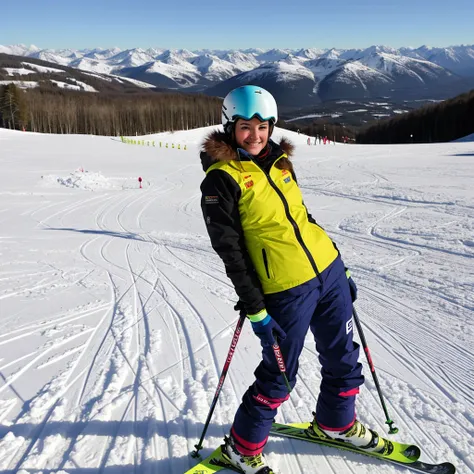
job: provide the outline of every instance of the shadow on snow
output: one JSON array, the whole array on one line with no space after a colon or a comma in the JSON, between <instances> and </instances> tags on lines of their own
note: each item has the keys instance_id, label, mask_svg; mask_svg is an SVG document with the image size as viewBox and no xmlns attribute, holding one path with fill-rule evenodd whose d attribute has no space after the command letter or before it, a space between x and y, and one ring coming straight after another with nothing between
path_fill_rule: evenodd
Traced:
<instances>
[{"instance_id":1,"label":"shadow on snow","mask_svg":"<svg viewBox=\"0 0 474 474\"><path fill-rule=\"evenodd\" d=\"M104 230L85 229L65 228L59 228L49 227L43 230L64 231L75 232L79 233L108 236L121 238L141 241L148 242L148 241L138 234L134 233L120 232L116 232Z\"/></svg>"}]
</instances>

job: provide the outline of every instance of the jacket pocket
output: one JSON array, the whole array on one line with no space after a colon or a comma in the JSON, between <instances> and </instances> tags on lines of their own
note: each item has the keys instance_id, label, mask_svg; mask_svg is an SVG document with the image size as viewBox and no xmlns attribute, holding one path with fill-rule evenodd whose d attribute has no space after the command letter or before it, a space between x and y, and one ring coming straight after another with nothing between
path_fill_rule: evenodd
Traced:
<instances>
[{"instance_id":1,"label":"jacket pocket","mask_svg":"<svg viewBox=\"0 0 474 474\"><path fill-rule=\"evenodd\" d=\"M266 253L265 249L262 249L262 253L263 261L267 277L269 279L271 278L269 269L267 253Z\"/></svg>"}]
</instances>

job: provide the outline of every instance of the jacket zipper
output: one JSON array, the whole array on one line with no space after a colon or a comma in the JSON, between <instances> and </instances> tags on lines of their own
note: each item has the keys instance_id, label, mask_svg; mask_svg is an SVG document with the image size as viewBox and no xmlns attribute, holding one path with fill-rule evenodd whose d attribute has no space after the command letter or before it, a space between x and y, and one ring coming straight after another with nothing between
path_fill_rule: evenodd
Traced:
<instances>
[{"instance_id":1,"label":"jacket zipper","mask_svg":"<svg viewBox=\"0 0 474 474\"><path fill-rule=\"evenodd\" d=\"M289 221L293 227L297 240L301 246L307 257L313 269L321 284L323 284L321 276L314 259L306 245L302 237L301 232L297 224L294 220L290 213L289 206L283 194L271 178L269 174L264 170L252 159L257 166L263 171L267 178L270 184L280 198L284 206L286 216ZM282 155L271 165L271 169L275 164L283 155Z\"/></svg>"},{"instance_id":2,"label":"jacket zipper","mask_svg":"<svg viewBox=\"0 0 474 474\"><path fill-rule=\"evenodd\" d=\"M268 258L265 249L262 249L262 255L264 264L268 279L272 278L270 276L268 262Z\"/></svg>"}]
</instances>

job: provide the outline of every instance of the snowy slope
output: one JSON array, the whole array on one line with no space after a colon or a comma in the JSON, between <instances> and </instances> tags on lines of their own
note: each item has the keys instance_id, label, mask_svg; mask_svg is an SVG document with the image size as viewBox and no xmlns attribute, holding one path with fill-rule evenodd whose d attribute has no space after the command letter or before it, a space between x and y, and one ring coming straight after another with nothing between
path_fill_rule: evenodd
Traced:
<instances>
[{"instance_id":1,"label":"snowy slope","mask_svg":"<svg viewBox=\"0 0 474 474\"><path fill-rule=\"evenodd\" d=\"M149 473L178 474L193 465L188 454L200 436L238 316L233 310L235 295L221 263L210 245L201 215L199 185L204 176L198 158L199 144L210 129L160 134L142 138L155 141L155 147L126 145L114 138L87 136L56 136L0 130L0 425L0 472L6 474L47 473L90 474ZM390 411L401 431L394 438L418 443L423 449L422 460L454 462L462 474L474 473L473 435L474 431L474 332L472 321L474 306L474 146L473 142L427 145L367 146L349 145L307 146L305 136L277 129L274 137L288 136L296 145L295 167L308 209L337 243L359 287L358 308ZM407 471L353 454L347 454L294 441L272 438L267 445L268 460L282 473L365 474L395 474ZM246 324L206 438L203 454L209 453L227 431L259 358L259 342ZM278 415L278 421L310 420L320 385L319 364L310 336L301 357L299 383ZM383 415L365 362L366 382L358 401L358 417L381 432L385 431ZM143 189L138 189L138 177L143 177Z\"/></svg>"}]
</instances>

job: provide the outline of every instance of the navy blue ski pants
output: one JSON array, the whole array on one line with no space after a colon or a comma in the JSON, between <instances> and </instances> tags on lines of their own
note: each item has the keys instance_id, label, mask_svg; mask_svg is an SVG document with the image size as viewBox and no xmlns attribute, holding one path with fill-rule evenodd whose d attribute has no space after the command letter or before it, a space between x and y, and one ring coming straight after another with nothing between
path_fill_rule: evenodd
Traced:
<instances>
[{"instance_id":1,"label":"navy blue ski pants","mask_svg":"<svg viewBox=\"0 0 474 474\"><path fill-rule=\"evenodd\" d=\"M286 366L286 374L291 386L294 387L298 370L298 361L309 328L313 333L321 367L322 380L316 408L316 419L322 427L341 430L351 425L355 418L355 397L364 381L361 365L358 361L359 353L359 345L353 341L352 302L349 287L342 260L338 257L319 277L298 287L273 295L266 295L266 309L287 334L286 340L279 342ZM262 346L262 361L255 371L256 380L248 389L236 414L231 432L241 453L247 455L259 454L265 445L278 408L289 397L287 388L280 372L271 346Z\"/></svg>"}]
</instances>

